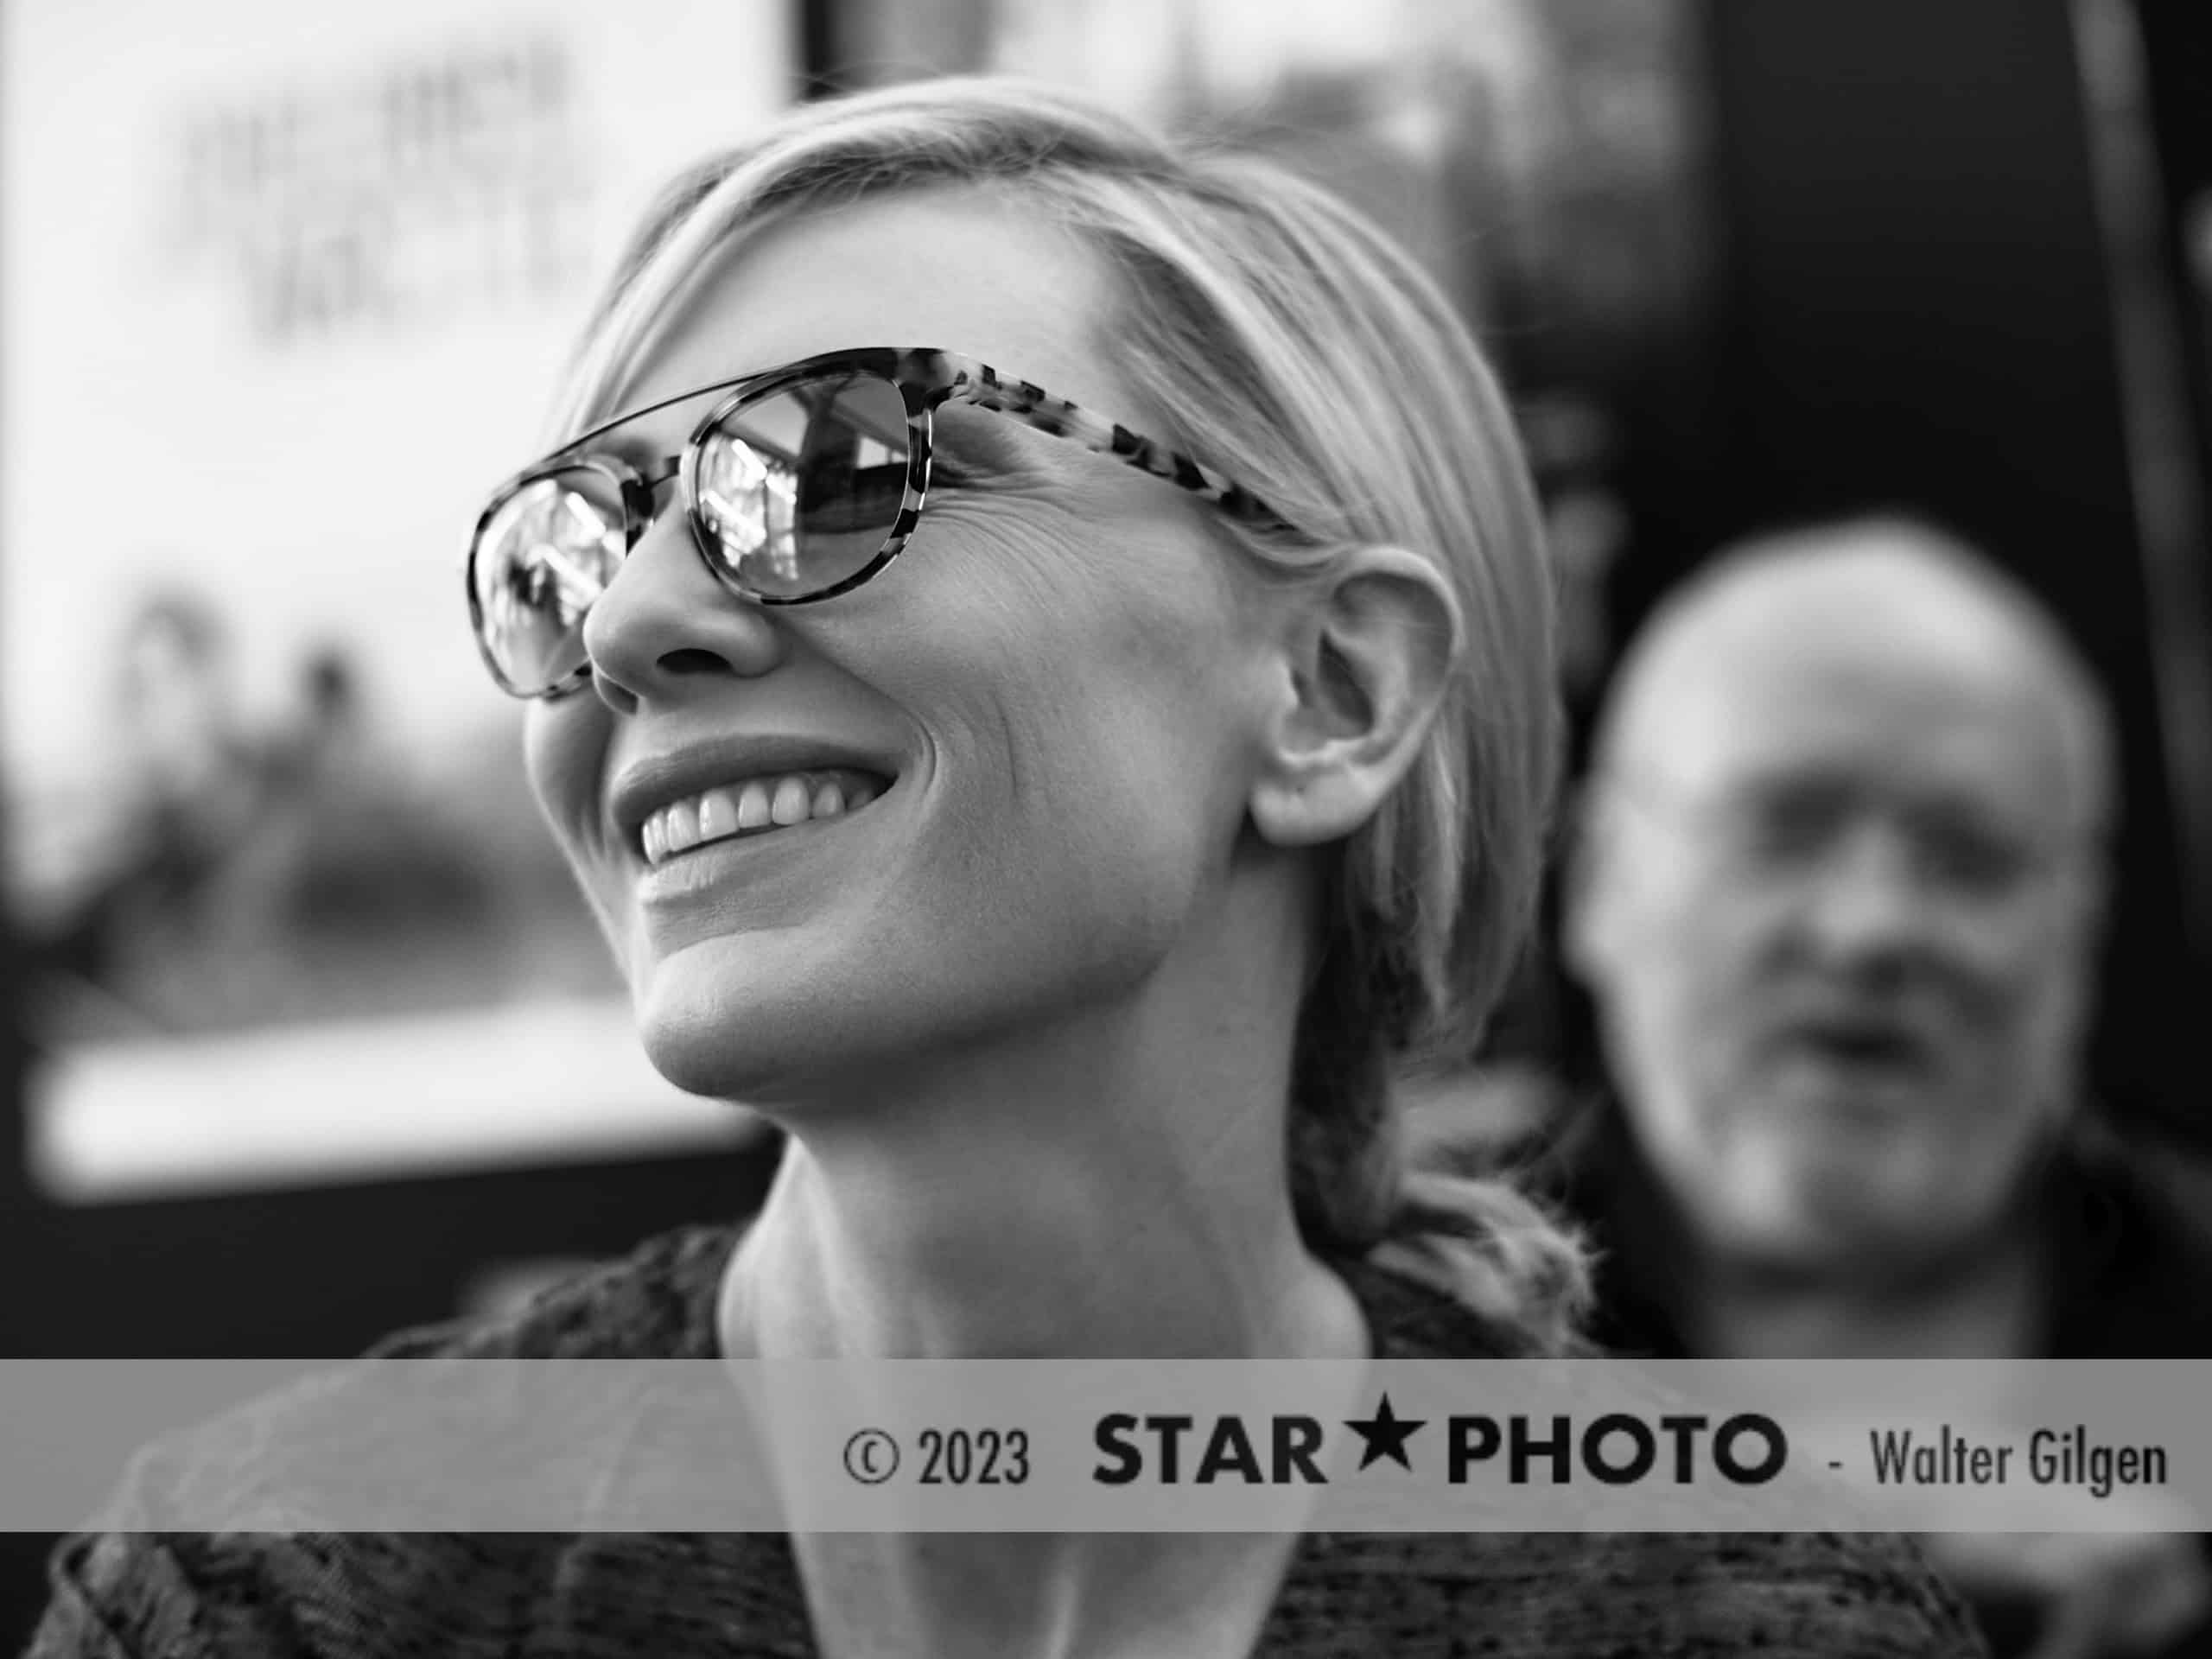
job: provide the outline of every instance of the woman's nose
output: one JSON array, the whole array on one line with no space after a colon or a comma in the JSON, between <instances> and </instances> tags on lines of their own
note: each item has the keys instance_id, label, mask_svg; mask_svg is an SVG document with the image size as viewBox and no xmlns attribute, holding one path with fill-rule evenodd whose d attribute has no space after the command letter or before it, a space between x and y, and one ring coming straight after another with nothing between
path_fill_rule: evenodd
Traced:
<instances>
[{"instance_id":1,"label":"woman's nose","mask_svg":"<svg viewBox=\"0 0 2212 1659\"><path fill-rule=\"evenodd\" d=\"M723 679L759 677L779 664L785 645L782 635L761 607L730 591L714 576L692 540L692 530L681 512L671 505L644 534L585 617L582 637L598 696L615 713L632 715L647 705L675 702Z\"/></svg>"}]
</instances>

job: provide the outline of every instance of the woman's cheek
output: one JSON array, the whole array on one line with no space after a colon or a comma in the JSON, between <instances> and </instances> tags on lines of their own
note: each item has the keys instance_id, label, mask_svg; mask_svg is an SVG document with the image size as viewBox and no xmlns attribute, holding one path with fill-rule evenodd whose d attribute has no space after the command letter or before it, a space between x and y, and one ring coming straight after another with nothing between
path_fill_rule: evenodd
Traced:
<instances>
[{"instance_id":1,"label":"woman's cheek","mask_svg":"<svg viewBox=\"0 0 2212 1659\"><path fill-rule=\"evenodd\" d=\"M613 715L595 696L587 690L550 702L531 703L525 715L524 740L526 768L537 804L559 846L581 876L590 851L594 828L601 819L601 787Z\"/></svg>"}]
</instances>

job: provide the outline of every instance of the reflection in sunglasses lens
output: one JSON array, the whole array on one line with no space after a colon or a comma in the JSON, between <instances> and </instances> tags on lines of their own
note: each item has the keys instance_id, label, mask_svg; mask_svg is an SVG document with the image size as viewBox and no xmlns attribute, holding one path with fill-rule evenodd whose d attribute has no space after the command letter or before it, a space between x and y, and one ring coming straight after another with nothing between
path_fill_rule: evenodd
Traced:
<instances>
[{"instance_id":1,"label":"reflection in sunglasses lens","mask_svg":"<svg viewBox=\"0 0 2212 1659\"><path fill-rule=\"evenodd\" d=\"M581 638L583 616L610 581L626 550L626 534L619 488L612 479L594 469L565 470L532 481L504 504L486 526L478 544L472 574L486 651L505 677L519 690L547 690L581 667L585 658Z\"/></svg>"},{"instance_id":2,"label":"reflection in sunglasses lens","mask_svg":"<svg viewBox=\"0 0 2212 1659\"><path fill-rule=\"evenodd\" d=\"M693 477L710 560L739 591L775 600L809 597L841 586L865 570L880 554L903 509L912 449L905 399L896 386L871 374L847 373L801 382L739 406L702 439ZM508 687L527 696L551 690L586 666L582 622L627 554L630 531L621 486L612 472L579 464L546 474L517 490L484 524L473 553L471 582L484 652Z\"/></svg>"},{"instance_id":3,"label":"reflection in sunglasses lens","mask_svg":"<svg viewBox=\"0 0 2212 1659\"><path fill-rule=\"evenodd\" d=\"M728 416L703 444L698 472L698 505L714 535L722 571L740 589L769 597L799 597L836 586L861 572L877 556L898 520L908 476L911 446L904 400L895 385L871 375L847 374L789 387L743 406Z\"/></svg>"}]
</instances>

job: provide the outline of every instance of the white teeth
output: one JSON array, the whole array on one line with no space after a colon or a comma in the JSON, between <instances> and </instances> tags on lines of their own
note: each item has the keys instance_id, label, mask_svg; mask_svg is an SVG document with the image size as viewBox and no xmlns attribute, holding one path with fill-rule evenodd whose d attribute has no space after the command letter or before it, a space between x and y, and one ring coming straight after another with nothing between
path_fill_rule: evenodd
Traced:
<instances>
[{"instance_id":1,"label":"white teeth","mask_svg":"<svg viewBox=\"0 0 2212 1659\"><path fill-rule=\"evenodd\" d=\"M689 799L672 803L651 815L639 829L640 845L648 866L658 866L690 849L744 832L789 827L816 818L837 818L870 803L877 793L874 780L861 774L841 772L828 774L797 773L713 788Z\"/></svg>"},{"instance_id":2,"label":"white teeth","mask_svg":"<svg viewBox=\"0 0 2212 1659\"><path fill-rule=\"evenodd\" d=\"M700 838L698 814L696 802L683 801L671 804L664 814L665 836L671 855L681 852L698 844Z\"/></svg>"},{"instance_id":3,"label":"white teeth","mask_svg":"<svg viewBox=\"0 0 2212 1659\"><path fill-rule=\"evenodd\" d=\"M739 827L735 798L728 789L713 789L699 797L697 814L699 840L702 842L717 839L734 833Z\"/></svg>"},{"instance_id":4,"label":"white teeth","mask_svg":"<svg viewBox=\"0 0 2212 1659\"><path fill-rule=\"evenodd\" d=\"M737 810L737 823L741 829L756 829L766 826L771 818L768 792L765 785L755 782L745 785L739 796Z\"/></svg>"}]
</instances>

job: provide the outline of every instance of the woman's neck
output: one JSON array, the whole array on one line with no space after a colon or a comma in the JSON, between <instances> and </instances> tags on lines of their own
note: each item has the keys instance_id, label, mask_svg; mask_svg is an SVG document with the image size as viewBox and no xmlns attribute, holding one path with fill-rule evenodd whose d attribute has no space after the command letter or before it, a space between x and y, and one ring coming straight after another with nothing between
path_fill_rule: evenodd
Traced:
<instances>
[{"instance_id":1,"label":"woman's neck","mask_svg":"<svg viewBox=\"0 0 2212 1659\"><path fill-rule=\"evenodd\" d=\"M814 1122L797 1113L779 1177L725 1280L719 1325L725 1352L789 1357L1233 1357L1356 1353L1364 1338L1347 1290L1303 1248L1284 1175L1287 1065L1239 1065L1235 1042L1164 1065L1143 1064L1119 1020L1095 1020L1020 1045L886 1081L880 1100Z\"/></svg>"},{"instance_id":2,"label":"woman's neck","mask_svg":"<svg viewBox=\"0 0 2212 1659\"><path fill-rule=\"evenodd\" d=\"M1135 1090L1106 1089L1107 1067L1072 1065L1055 1073L967 1067L957 1095L912 1077L870 1122L799 1129L766 1205L730 1266L719 1312L723 1352L735 1357L1365 1357L1370 1337L1345 1283L1304 1249L1287 1200L1281 1097L1235 1087L1219 1068L1197 1068ZM1053 1659L1174 1652L1202 1659L1250 1653L1290 1561L1294 1537L1260 1535L807 1534L793 1540L820 1647L830 1656L894 1651Z\"/></svg>"},{"instance_id":3,"label":"woman's neck","mask_svg":"<svg viewBox=\"0 0 2212 1659\"><path fill-rule=\"evenodd\" d=\"M1020 1022L819 1088L785 1105L760 1103L791 1135L775 1186L731 1267L719 1312L725 1352L792 1357L1287 1357L1357 1351L1365 1338L1348 1291L1303 1248L1290 1200L1285 1135L1294 1039L1306 969L1306 878L1301 864L1281 859L1242 864L1153 970L1119 994Z\"/></svg>"},{"instance_id":4,"label":"woman's neck","mask_svg":"<svg viewBox=\"0 0 2212 1659\"><path fill-rule=\"evenodd\" d=\"M810 1535L794 1541L807 1586L817 1646L830 1659L886 1653L958 1654L974 1659L1111 1659L1173 1654L1186 1659L1243 1659L1256 1647L1300 1541L1295 1534L943 1534L926 1535Z\"/></svg>"},{"instance_id":5,"label":"woman's neck","mask_svg":"<svg viewBox=\"0 0 2212 1659\"><path fill-rule=\"evenodd\" d=\"M732 1357L1365 1357L1370 1338L1350 1287L1303 1247L1288 1194L1285 1124L1300 959L1294 941L1236 937L1230 962L1181 961L1130 1000L842 1090L836 1101L781 1113L792 1138L768 1200L729 1267L718 1313L722 1351ZM1240 1655L1252 1651L1296 1541L1283 1535L807 1535L793 1541L824 1653L957 1652L978 1656ZM1257 984L1231 969L1268 964Z\"/></svg>"}]
</instances>

